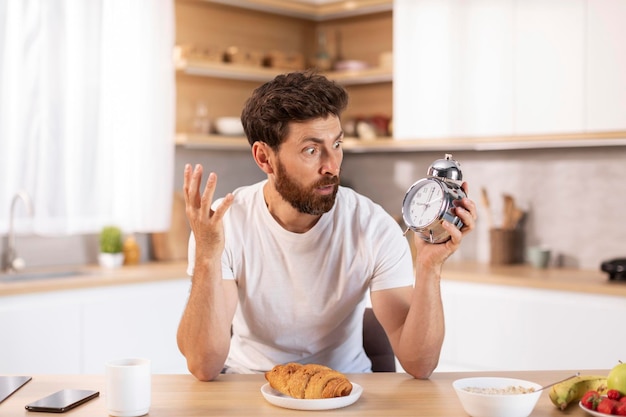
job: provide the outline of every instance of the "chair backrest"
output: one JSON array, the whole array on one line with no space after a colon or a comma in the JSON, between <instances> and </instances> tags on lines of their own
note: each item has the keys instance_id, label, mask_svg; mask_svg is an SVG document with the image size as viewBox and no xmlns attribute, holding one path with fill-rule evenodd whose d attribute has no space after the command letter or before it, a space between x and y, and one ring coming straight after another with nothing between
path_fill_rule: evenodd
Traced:
<instances>
[{"instance_id":1,"label":"chair backrest","mask_svg":"<svg viewBox=\"0 0 626 417\"><path fill-rule=\"evenodd\" d=\"M363 344L366 355L371 359L373 372L396 372L396 367L395 356L389 341L385 332L375 316L371 308L366 308L364 313L363 332Z\"/></svg>"}]
</instances>

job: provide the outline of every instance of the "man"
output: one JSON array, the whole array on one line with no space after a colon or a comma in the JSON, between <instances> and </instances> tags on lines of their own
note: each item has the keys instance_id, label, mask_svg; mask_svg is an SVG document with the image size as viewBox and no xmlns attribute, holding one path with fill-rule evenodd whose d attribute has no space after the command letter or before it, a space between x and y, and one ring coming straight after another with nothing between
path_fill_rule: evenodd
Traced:
<instances>
[{"instance_id":1,"label":"man","mask_svg":"<svg viewBox=\"0 0 626 417\"><path fill-rule=\"evenodd\" d=\"M324 364L342 372L369 372L371 364L362 347L362 322L368 289L373 310L389 338L395 354L404 370L416 378L428 378L437 365L444 336L444 322L440 290L440 275L443 263L458 247L464 235L475 227L476 205L466 197L455 211L465 225L460 231L450 224L443 225L452 237L444 244L429 244L416 237L415 275L409 246L398 225L380 206L350 189L339 186L343 133L339 117L349 101L346 91L321 75L305 72L282 75L256 89L245 104L241 118L256 163L267 175L267 180L236 190L217 201L213 201L217 178L216 173L210 173L204 190L200 190L203 167L186 165L184 173L184 191L187 215L192 231L189 244L189 274L193 276L189 298L178 329L178 344L192 374L201 380L213 380L222 372L250 373L267 371L277 364L291 362Z\"/></svg>"}]
</instances>

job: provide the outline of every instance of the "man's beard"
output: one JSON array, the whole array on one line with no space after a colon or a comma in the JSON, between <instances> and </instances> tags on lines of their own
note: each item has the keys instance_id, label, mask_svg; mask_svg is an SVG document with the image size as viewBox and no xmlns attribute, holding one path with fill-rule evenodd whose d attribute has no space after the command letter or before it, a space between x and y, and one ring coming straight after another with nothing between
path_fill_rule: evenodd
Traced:
<instances>
[{"instance_id":1,"label":"man's beard","mask_svg":"<svg viewBox=\"0 0 626 417\"><path fill-rule=\"evenodd\" d=\"M283 164L278 159L276 168L275 183L276 189L283 199L292 205L298 211L305 214L316 215L320 215L331 210L334 204L338 190L339 180L339 176L327 177L315 183L311 186L307 187L300 186L287 172ZM333 193L326 195L320 195L315 192L317 188L329 185L334 185Z\"/></svg>"}]
</instances>

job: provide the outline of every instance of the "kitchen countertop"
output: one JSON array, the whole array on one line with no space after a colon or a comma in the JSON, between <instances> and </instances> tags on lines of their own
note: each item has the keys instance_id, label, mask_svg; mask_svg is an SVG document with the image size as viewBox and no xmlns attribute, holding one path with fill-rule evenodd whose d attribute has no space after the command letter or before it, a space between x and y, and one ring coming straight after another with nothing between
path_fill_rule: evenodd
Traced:
<instances>
[{"instance_id":1,"label":"kitchen countertop","mask_svg":"<svg viewBox=\"0 0 626 417\"><path fill-rule=\"evenodd\" d=\"M429 380L417 380L404 373L379 373L347 374L349 380L362 386L364 392L354 404L327 412L295 410L277 407L265 400L260 391L266 381L261 374L235 375L221 375L214 382L200 382L190 375L168 375L158 374L152 376L152 399L149 415L153 417L162 416L190 417L195 416L306 416L336 415L341 416L412 416L453 417L466 416L452 386L453 381L460 378L478 376L498 376L523 379L544 385L570 376L574 371L508 371L498 372L434 373ZM0 417L40 415L25 410L24 405L51 393L64 388L91 389L100 391L100 396L69 412L73 417L106 415L106 396L104 375L34 375L30 381L0 405ZM588 415L575 404L571 404L564 414L550 402L548 392L543 392L531 416L584 416ZM609 370L585 371L588 375L607 375Z\"/></svg>"},{"instance_id":2,"label":"kitchen countertop","mask_svg":"<svg viewBox=\"0 0 626 417\"><path fill-rule=\"evenodd\" d=\"M486 264L467 262L449 262L444 267L442 277L446 280L473 283L512 286L549 290L568 291L599 295L626 296L626 282L622 281L617 282L608 280L608 276L600 271L557 268L537 269L527 265L515 265L493 266ZM61 268L67 270L80 271L80 274L67 277L5 282L0 281L0 296L57 291L95 287L141 283L178 279L189 279L186 273L186 261L153 262L113 269L106 269L95 266ZM50 268L44 271L54 271L60 268Z\"/></svg>"},{"instance_id":3,"label":"kitchen countertop","mask_svg":"<svg viewBox=\"0 0 626 417\"><path fill-rule=\"evenodd\" d=\"M442 276L444 280L449 280L473 283L513 286L546 290L568 291L600 295L622 296L626 297L626 281L609 281L607 274L599 270L586 270L566 268L558 268L538 269L526 264L512 265L493 265L469 262L455 263L451 262L444 265Z\"/></svg>"},{"instance_id":4,"label":"kitchen countertop","mask_svg":"<svg viewBox=\"0 0 626 417\"><path fill-rule=\"evenodd\" d=\"M177 261L175 262L151 262L111 269L103 268L95 265L89 266L59 267L29 270L24 273L33 274L48 272L53 273L67 271L71 271L73 275L69 276L40 279L27 279L19 281L4 282L0 279L0 296L36 293L120 285L146 283L178 279L189 279L186 272L187 262Z\"/></svg>"}]
</instances>

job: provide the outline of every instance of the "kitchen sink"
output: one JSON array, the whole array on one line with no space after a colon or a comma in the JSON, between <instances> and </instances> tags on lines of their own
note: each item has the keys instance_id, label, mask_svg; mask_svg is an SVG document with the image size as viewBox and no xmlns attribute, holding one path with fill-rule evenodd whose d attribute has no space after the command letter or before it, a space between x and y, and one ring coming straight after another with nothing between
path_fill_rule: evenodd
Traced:
<instances>
[{"instance_id":1,"label":"kitchen sink","mask_svg":"<svg viewBox=\"0 0 626 417\"><path fill-rule=\"evenodd\" d=\"M52 271L25 272L7 273L0 274L0 282L18 282L42 280L59 279L75 277L81 275L88 275L87 272L79 270L56 270Z\"/></svg>"}]
</instances>

